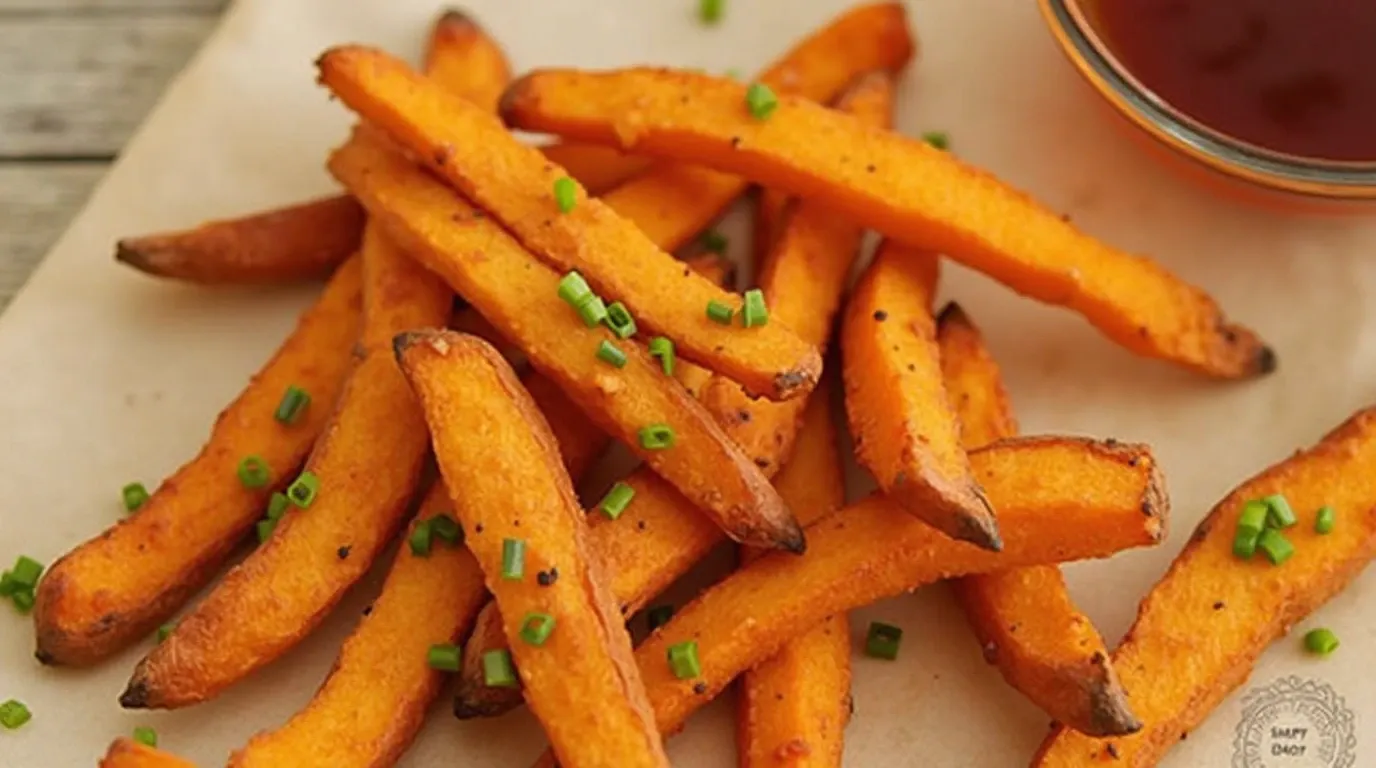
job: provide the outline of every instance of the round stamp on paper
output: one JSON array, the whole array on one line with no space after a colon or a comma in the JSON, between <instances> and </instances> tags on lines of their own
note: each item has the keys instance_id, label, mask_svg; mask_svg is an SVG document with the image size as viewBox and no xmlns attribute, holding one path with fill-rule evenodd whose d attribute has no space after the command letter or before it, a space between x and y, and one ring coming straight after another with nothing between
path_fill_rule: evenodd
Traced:
<instances>
[{"instance_id":1,"label":"round stamp on paper","mask_svg":"<svg viewBox=\"0 0 1376 768\"><path fill-rule=\"evenodd\" d=\"M1232 768L1351 768L1355 765L1357 743L1354 715L1334 689L1325 683L1292 675L1248 692L1243 701L1243 710L1235 735Z\"/></svg>"}]
</instances>

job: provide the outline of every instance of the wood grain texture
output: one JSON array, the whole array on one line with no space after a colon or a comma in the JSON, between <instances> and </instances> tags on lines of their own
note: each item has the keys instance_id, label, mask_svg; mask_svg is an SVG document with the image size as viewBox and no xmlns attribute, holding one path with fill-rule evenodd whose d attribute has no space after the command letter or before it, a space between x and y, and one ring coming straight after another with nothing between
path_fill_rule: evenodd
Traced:
<instances>
[{"instance_id":1,"label":"wood grain texture","mask_svg":"<svg viewBox=\"0 0 1376 768\"><path fill-rule=\"evenodd\" d=\"M0 163L0 312L4 309L42 257L63 231L107 169L106 163Z\"/></svg>"}]
</instances>

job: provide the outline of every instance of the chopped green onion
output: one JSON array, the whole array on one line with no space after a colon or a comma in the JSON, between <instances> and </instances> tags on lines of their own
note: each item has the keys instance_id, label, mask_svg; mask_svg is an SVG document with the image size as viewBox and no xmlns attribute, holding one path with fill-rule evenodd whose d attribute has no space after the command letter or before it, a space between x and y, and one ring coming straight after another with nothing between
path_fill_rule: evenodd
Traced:
<instances>
[{"instance_id":1,"label":"chopped green onion","mask_svg":"<svg viewBox=\"0 0 1376 768\"><path fill-rule=\"evenodd\" d=\"M505 538L503 542L502 565L501 575L504 580L519 580L523 578L525 561L525 541L521 539Z\"/></svg>"},{"instance_id":2,"label":"chopped green onion","mask_svg":"<svg viewBox=\"0 0 1376 768\"><path fill-rule=\"evenodd\" d=\"M299 477L289 487L286 494L291 502L296 506L303 509L311 506L319 493L319 479L312 471L303 471Z\"/></svg>"},{"instance_id":3,"label":"chopped green onion","mask_svg":"<svg viewBox=\"0 0 1376 768\"><path fill-rule=\"evenodd\" d=\"M747 327L754 327L766 325L768 318L768 312L763 293L760 289L751 289L744 294L744 304L742 308L742 326Z\"/></svg>"},{"instance_id":4,"label":"chopped green onion","mask_svg":"<svg viewBox=\"0 0 1376 768\"><path fill-rule=\"evenodd\" d=\"M0 598L9 597L18 592L26 589L16 581L10 571L6 570L0 576Z\"/></svg>"},{"instance_id":5,"label":"chopped green onion","mask_svg":"<svg viewBox=\"0 0 1376 768\"><path fill-rule=\"evenodd\" d=\"M648 628L652 631L669 622L675 612L673 606L669 605L657 605L649 608L647 612L647 622Z\"/></svg>"},{"instance_id":6,"label":"chopped green onion","mask_svg":"<svg viewBox=\"0 0 1376 768\"><path fill-rule=\"evenodd\" d=\"M560 213L567 213L574 209L577 201L577 185L571 178L561 177L554 182L553 189L554 198Z\"/></svg>"},{"instance_id":7,"label":"chopped green onion","mask_svg":"<svg viewBox=\"0 0 1376 768\"><path fill-rule=\"evenodd\" d=\"M929 131L923 133L921 137L924 142L937 149L944 150L949 149L950 142L948 133L941 131Z\"/></svg>"},{"instance_id":8,"label":"chopped green onion","mask_svg":"<svg viewBox=\"0 0 1376 768\"><path fill-rule=\"evenodd\" d=\"M600 342L596 354L599 359L617 368L623 368L627 362L627 358L624 352L613 343L605 339Z\"/></svg>"},{"instance_id":9,"label":"chopped green onion","mask_svg":"<svg viewBox=\"0 0 1376 768\"><path fill-rule=\"evenodd\" d=\"M562 300L576 308L587 298L592 295L591 289L581 274L576 271L570 271L561 278L558 288L558 296Z\"/></svg>"},{"instance_id":10,"label":"chopped green onion","mask_svg":"<svg viewBox=\"0 0 1376 768\"><path fill-rule=\"evenodd\" d=\"M275 419L282 424L290 425L296 423L311 403L311 397L307 391L295 385L291 385L286 389L274 415Z\"/></svg>"},{"instance_id":11,"label":"chopped green onion","mask_svg":"<svg viewBox=\"0 0 1376 768\"><path fill-rule=\"evenodd\" d=\"M527 614L523 620L520 631L521 638L534 647L543 645L553 631L556 623L554 617L548 614L532 612Z\"/></svg>"},{"instance_id":12,"label":"chopped green onion","mask_svg":"<svg viewBox=\"0 0 1376 768\"><path fill-rule=\"evenodd\" d=\"M665 375L673 375L675 364L675 348L673 342L666 337L661 336L652 338L648 346L649 352L652 357L659 359Z\"/></svg>"},{"instance_id":13,"label":"chopped green onion","mask_svg":"<svg viewBox=\"0 0 1376 768\"><path fill-rule=\"evenodd\" d=\"M729 326L735 311L729 306L711 299L708 303L706 309L706 314L709 319L717 323Z\"/></svg>"},{"instance_id":14,"label":"chopped green onion","mask_svg":"<svg viewBox=\"0 0 1376 768\"><path fill-rule=\"evenodd\" d=\"M746 101L750 114L757 120L765 120L774 112L778 105L777 97L769 86L756 82L749 86L746 93Z\"/></svg>"},{"instance_id":15,"label":"chopped green onion","mask_svg":"<svg viewBox=\"0 0 1376 768\"><path fill-rule=\"evenodd\" d=\"M483 673L485 685L492 687L517 687L517 680L510 656L509 651L504 649L486 651L482 656Z\"/></svg>"},{"instance_id":16,"label":"chopped green onion","mask_svg":"<svg viewBox=\"0 0 1376 768\"><path fill-rule=\"evenodd\" d=\"M17 559L10 572L12 580L22 588L31 590L36 586L44 568L42 564L30 557L21 555Z\"/></svg>"},{"instance_id":17,"label":"chopped green onion","mask_svg":"<svg viewBox=\"0 0 1376 768\"><path fill-rule=\"evenodd\" d=\"M439 514L429 519L429 525L434 536L450 545L457 545L463 542L464 536L462 528L453 518L446 514Z\"/></svg>"},{"instance_id":18,"label":"chopped green onion","mask_svg":"<svg viewBox=\"0 0 1376 768\"><path fill-rule=\"evenodd\" d=\"M422 557L428 556L432 548L432 520L428 519L415 524L408 538L408 543L413 554Z\"/></svg>"},{"instance_id":19,"label":"chopped green onion","mask_svg":"<svg viewBox=\"0 0 1376 768\"><path fill-rule=\"evenodd\" d=\"M1261 533L1242 528L1238 528L1235 534L1233 545L1233 552L1234 556L1240 559L1249 559L1254 555Z\"/></svg>"},{"instance_id":20,"label":"chopped green onion","mask_svg":"<svg viewBox=\"0 0 1376 768\"><path fill-rule=\"evenodd\" d=\"M1303 638L1305 648L1310 652L1317 655L1326 656L1338 648L1339 641L1335 633L1325 627L1308 631Z\"/></svg>"},{"instance_id":21,"label":"chopped green onion","mask_svg":"<svg viewBox=\"0 0 1376 768\"><path fill-rule=\"evenodd\" d=\"M150 495L143 483L135 482L126 485L121 489L121 493L124 505L127 512L134 512L143 506L149 500Z\"/></svg>"},{"instance_id":22,"label":"chopped green onion","mask_svg":"<svg viewBox=\"0 0 1376 768\"><path fill-rule=\"evenodd\" d=\"M615 520L623 513L635 495L634 489L625 482L617 482L606 494L598 506L609 519Z\"/></svg>"},{"instance_id":23,"label":"chopped green onion","mask_svg":"<svg viewBox=\"0 0 1376 768\"><path fill-rule=\"evenodd\" d=\"M266 513L266 517L270 520L278 520L282 518L290 505L290 501L286 495L280 492L274 492L270 497Z\"/></svg>"},{"instance_id":24,"label":"chopped green onion","mask_svg":"<svg viewBox=\"0 0 1376 768\"><path fill-rule=\"evenodd\" d=\"M430 668L443 671L458 672L461 668L461 649L456 644L435 644L430 646L427 652L427 663Z\"/></svg>"},{"instance_id":25,"label":"chopped green onion","mask_svg":"<svg viewBox=\"0 0 1376 768\"><path fill-rule=\"evenodd\" d=\"M871 657L892 660L897 658L903 632L902 628L879 622L872 622L868 629L865 646L865 654Z\"/></svg>"},{"instance_id":26,"label":"chopped green onion","mask_svg":"<svg viewBox=\"0 0 1376 768\"><path fill-rule=\"evenodd\" d=\"M1294 553L1294 547L1278 529L1268 528L1261 535L1256 546L1263 552L1273 565L1280 565L1291 557Z\"/></svg>"},{"instance_id":27,"label":"chopped green onion","mask_svg":"<svg viewBox=\"0 0 1376 768\"><path fill-rule=\"evenodd\" d=\"M11 699L0 704L0 725L8 730L15 730L31 720L32 714L25 704L15 699Z\"/></svg>"},{"instance_id":28,"label":"chopped green onion","mask_svg":"<svg viewBox=\"0 0 1376 768\"><path fill-rule=\"evenodd\" d=\"M608 310L602 299L594 294L590 294L577 305L577 310L586 327L596 327L608 318Z\"/></svg>"},{"instance_id":29,"label":"chopped green onion","mask_svg":"<svg viewBox=\"0 0 1376 768\"><path fill-rule=\"evenodd\" d=\"M605 321L608 328L620 339L627 339L634 335L637 329L634 319L623 303L618 301L608 306L607 311L608 315Z\"/></svg>"},{"instance_id":30,"label":"chopped green onion","mask_svg":"<svg viewBox=\"0 0 1376 768\"><path fill-rule=\"evenodd\" d=\"M676 678L681 680L690 679L700 676L701 668L697 653L698 648L696 640L691 640L669 646L667 653L668 663Z\"/></svg>"},{"instance_id":31,"label":"chopped green onion","mask_svg":"<svg viewBox=\"0 0 1376 768\"><path fill-rule=\"evenodd\" d=\"M1269 513L1269 507L1265 502L1257 500L1250 500L1244 503L1236 528L1233 546L1233 552L1235 556L1244 559L1250 558L1255 552L1258 540L1266 527Z\"/></svg>"},{"instance_id":32,"label":"chopped green onion","mask_svg":"<svg viewBox=\"0 0 1376 768\"><path fill-rule=\"evenodd\" d=\"M1285 497L1279 493L1266 497L1262 500L1267 506L1269 510L1269 520L1274 527L1281 528L1287 528L1298 524L1298 518Z\"/></svg>"},{"instance_id":33,"label":"chopped green onion","mask_svg":"<svg viewBox=\"0 0 1376 768\"><path fill-rule=\"evenodd\" d=\"M715 24L721 20L724 10L725 0L700 0L699 5L699 18L705 24Z\"/></svg>"},{"instance_id":34,"label":"chopped green onion","mask_svg":"<svg viewBox=\"0 0 1376 768\"><path fill-rule=\"evenodd\" d=\"M149 747L156 747L158 743L157 733L153 728L144 726L133 728L133 740Z\"/></svg>"},{"instance_id":35,"label":"chopped green onion","mask_svg":"<svg viewBox=\"0 0 1376 768\"><path fill-rule=\"evenodd\" d=\"M32 609L36 601L35 595L32 590L22 590L14 593L11 597L11 601L18 612L22 614L28 614Z\"/></svg>"},{"instance_id":36,"label":"chopped green onion","mask_svg":"<svg viewBox=\"0 0 1376 768\"><path fill-rule=\"evenodd\" d=\"M159 626L156 633L157 642L161 643L176 629L176 622L168 622Z\"/></svg>"},{"instance_id":37,"label":"chopped green onion","mask_svg":"<svg viewBox=\"0 0 1376 768\"><path fill-rule=\"evenodd\" d=\"M266 542L271 536L274 531L278 521L269 518L265 518L256 522L256 532L257 538L260 544Z\"/></svg>"},{"instance_id":38,"label":"chopped green onion","mask_svg":"<svg viewBox=\"0 0 1376 768\"><path fill-rule=\"evenodd\" d=\"M243 457L237 468L237 473L240 481L243 486L250 489L256 489L265 487L271 482L271 476L268 466L261 457L254 455Z\"/></svg>"},{"instance_id":39,"label":"chopped green onion","mask_svg":"<svg viewBox=\"0 0 1376 768\"><path fill-rule=\"evenodd\" d=\"M702 235L700 241L705 250L719 254L724 254L727 249L729 242L728 238L716 230L710 230Z\"/></svg>"},{"instance_id":40,"label":"chopped green onion","mask_svg":"<svg viewBox=\"0 0 1376 768\"><path fill-rule=\"evenodd\" d=\"M1334 508L1326 505L1319 509L1315 520L1314 529L1318 534L1328 534L1333 530L1336 520L1336 514Z\"/></svg>"},{"instance_id":41,"label":"chopped green onion","mask_svg":"<svg viewBox=\"0 0 1376 768\"><path fill-rule=\"evenodd\" d=\"M675 442L675 434L672 428L665 424L659 423L643 427L638 432L638 440L642 448L646 450L662 450L672 447Z\"/></svg>"}]
</instances>

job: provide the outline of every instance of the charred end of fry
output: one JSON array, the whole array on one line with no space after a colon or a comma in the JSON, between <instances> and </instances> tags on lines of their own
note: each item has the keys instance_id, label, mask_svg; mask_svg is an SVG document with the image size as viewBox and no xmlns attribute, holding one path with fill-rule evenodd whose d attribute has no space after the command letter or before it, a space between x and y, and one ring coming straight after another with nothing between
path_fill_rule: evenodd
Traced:
<instances>
[{"instance_id":1,"label":"charred end of fry","mask_svg":"<svg viewBox=\"0 0 1376 768\"><path fill-rule=\"evenodd\" d=\"M137 670L134 679L130 681L126 688L119 698L120 707L127 709L142 709L151 708L150 698L150 691L145 681L141 679Z\"/></svg>"},{"instance_id":2,"label":"charred end of fry","mask_svg":"<svg viewBox=\"0 0 1376 768\"><path fill-rule=\"evenodd\" d=\"M1268 345L1263 345L1257 352L1255 367L1256 371L1259 375L1264 375L1272 373L1278 368L1278 358L1273 348Z\"/></svg>"},{"instance_id":3,"label":"charred end of fry","mask_svg":"<svg viewBox=\"0 0 1376 768\"><path fill-rule=\"evenodd\" d=\"M816 385L820 377L821 367L820 356L814 353L814 360L805 366L776 374L773 380L775 400L784 400L803 395L811 391Z\"/></svg>"},{"instance_id":4,"label":"charred end of fry","mask_svg":"<svg viewBox=\"0 0 1376 768\"><path fill-rule=\"evenodd\" d=\"M937 327L953 326L967 328L973 327L973 322L963 308L955 300L946 304L938 314L936 318Z\"/></svg>"},{"instance_id":5,"label":"charred end of fry","mask_svg":"<svg viewBox=\"0 0 1376 768\"><path fill-rule=\"evenodd\" d=\"M164 276L166 271L158 257L159 252L155 245L142 238L117 240L115 252L115 260L142 272L153 275Z\"/></svg>"},{"instance_id":6,"label":"charred end of fry","mask_svg":"<svg viewBox=\"0 0 1376 768\"><path fill-rule=\"evenodd\" d=\"M435 22L435 31L452 31L456 33L482 29L470 13L464 9L452 6L444 9Z\"/></svg>"},{"instance_id":7,"label":"charred end of fry","mask_svg":"<svg viewBox=\"0 0 1376 768\"><path fill-rule=\"evenodd\" d=\"M1129 706L1126 693L1119 682L1106 655L1097 651L1090 661L1092 671L1088 684L1089 706L1089 729L1084 731L1087 735L1100 738L1114 736L1124 736L1137 732L1144 726Z\"/></svg>"},{"instance_id":8,"label":"charred end of fry","mask_svg":"<svg viewBox=\"0 0 1376 768\"><path fill-rule=\"evenodd\" d=\"M494 689L485 687L481 690L459 690L454 697L452 710L455 717L460 720L491 718L500 716L518 707L524 701L519 689Z\"/></svg>"},{"instance_id":9,"label":"charred end of fry","mask_svg":"<svg viewBox=\"0 0 1376 768\"><path fill-rule=\"evenodd\" d=\"M540 71L535 70L513 80L502 94L498 102L497 113L504 123L510 126L518 123L521 119L522 114L527 111L527 107L534 106L538 112L538 97L533 86L533 79Z\"/></svg>"}]
</instances>

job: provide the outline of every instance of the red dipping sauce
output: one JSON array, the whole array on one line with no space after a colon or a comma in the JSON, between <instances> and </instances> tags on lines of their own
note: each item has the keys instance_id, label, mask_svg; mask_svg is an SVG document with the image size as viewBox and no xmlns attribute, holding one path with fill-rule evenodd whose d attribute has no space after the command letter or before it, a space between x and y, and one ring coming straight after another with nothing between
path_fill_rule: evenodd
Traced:
<instances>
[{"instance_id":1,"label":"red dipping sauce","mask_svg":"<svg viewBox=\"0 0 1376 768\"><path fill-rule=\"evenodd\" d=\"M1103 37L1121 63L1144 87L1181 112L1215 131L1277 152L1338 161L1376 161L1376 0L1103 0L1090 4Z\"/></svg>"}]
</instances>

